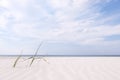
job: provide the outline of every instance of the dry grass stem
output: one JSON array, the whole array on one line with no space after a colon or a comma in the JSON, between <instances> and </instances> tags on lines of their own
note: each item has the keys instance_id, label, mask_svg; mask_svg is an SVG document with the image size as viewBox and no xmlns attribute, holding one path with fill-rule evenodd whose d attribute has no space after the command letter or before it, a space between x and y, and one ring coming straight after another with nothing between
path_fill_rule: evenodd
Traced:
<instances>
[{"instance_id":1,"label":"dry grass stem","mask_svg":"<svg viewBox=\"0 0 120 80\"><path fill-rule=\"evenodd\" d=\"M44 42L41 42L36 51L34 55L33 56L32 58L31 56L32 60L30 64L30 67L32 65L34 61L36 56L37 56L39 50L43 43Z\"/></svg>"},{"instance_id":2,"label":"dry grass stem","mask_svg":"<svg viewBox=\"0 0 120 80\"><path fill-rule=\"evenodd\" d=\"M21 50L21 53L17 58L14 63L13 66L15 68L19 59L21 58L23 50L22 52Z\"/></svg>"}]
</instances>

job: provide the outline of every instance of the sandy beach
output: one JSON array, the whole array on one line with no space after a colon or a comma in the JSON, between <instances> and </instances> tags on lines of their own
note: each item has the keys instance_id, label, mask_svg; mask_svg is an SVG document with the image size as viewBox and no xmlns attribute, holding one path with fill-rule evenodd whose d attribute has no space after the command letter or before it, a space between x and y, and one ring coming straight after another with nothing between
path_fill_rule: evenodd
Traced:
<instances>
[{"instance_id":1,"label":"sandy beach","mask_svg":"<svg viewBox=\"0 0 120 80\"><path fill-rule=\"evenodd\" d=\"M16 58L17 57L0 57L0 80L120 80L120 57L46 57L44 58L48 61L46 62L41 59L36 59L33 63L31 67L29 65L31 60L27 60L25 61L24 62L25 58L21 58L18 62L15 68L13 68L13 64Z\"/></svg>"}]
</instances>

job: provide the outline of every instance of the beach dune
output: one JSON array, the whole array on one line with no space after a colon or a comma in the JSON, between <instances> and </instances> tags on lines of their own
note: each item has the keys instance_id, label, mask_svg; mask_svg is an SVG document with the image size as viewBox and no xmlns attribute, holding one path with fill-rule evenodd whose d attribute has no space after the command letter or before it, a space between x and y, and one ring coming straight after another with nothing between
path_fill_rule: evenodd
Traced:
<instances>
[{"instance_id":1,"label":"beach dune","mask_svg":"<svg viewBox=\"0 0 120 80\"><path fill-rule=\"evenodd\" d=\"M16 57L0 57L0 80L120 80L120 58L118 57L46 57L44 58L48 61L47 62L42 59L35 59L35 60L31 66L31 68L29 65L31 60L28 60L24 61L26 57L20 59L17 64L15 68L13 68L14 60L15 62Z\"/></svg>"}]
</instances>

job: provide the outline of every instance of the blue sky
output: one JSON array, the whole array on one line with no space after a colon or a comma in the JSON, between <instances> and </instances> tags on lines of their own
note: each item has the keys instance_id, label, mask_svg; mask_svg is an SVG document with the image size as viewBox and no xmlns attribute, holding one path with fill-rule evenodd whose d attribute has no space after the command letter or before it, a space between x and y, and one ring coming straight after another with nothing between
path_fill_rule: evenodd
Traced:
<instances>
[{"instance_id":1,"label":"blue sky","mask_svg":"<svg viewBox=\"0 0 120 80\"><path fill-rule=\"evenodd\" d=\"M23 50L23 54L29 55L30 54L34 54L35 51L39 44L43 41L43 44L40 49L39 54L48 55L120 55L120 21L120 0L0 0L0 55L19 55L21 50Z\"/></svg>"}]
</instances>

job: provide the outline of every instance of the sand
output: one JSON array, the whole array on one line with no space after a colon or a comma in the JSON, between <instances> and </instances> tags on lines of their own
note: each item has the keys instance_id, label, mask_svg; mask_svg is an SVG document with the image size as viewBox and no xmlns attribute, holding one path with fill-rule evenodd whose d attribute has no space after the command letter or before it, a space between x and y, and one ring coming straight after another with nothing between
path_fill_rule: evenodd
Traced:
<instances>
[{"instance_id":1,"label":"sand","mask_svg":"<svg viewBox=\"0 0 120 80\"><path fill-rule=\"evenodd\" d=\"M120 80L120 57L46 57L47 62L46 62L43 60L38 60L40 59L35 60L31 67L29 65L31 60L24 61L24 59L20 59L18 63L14 69L12 66L13 64L16 58L17 57L0 57L0 80Z\"/></svg>"}]
</instances>

